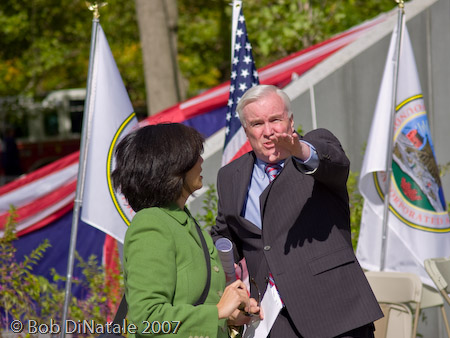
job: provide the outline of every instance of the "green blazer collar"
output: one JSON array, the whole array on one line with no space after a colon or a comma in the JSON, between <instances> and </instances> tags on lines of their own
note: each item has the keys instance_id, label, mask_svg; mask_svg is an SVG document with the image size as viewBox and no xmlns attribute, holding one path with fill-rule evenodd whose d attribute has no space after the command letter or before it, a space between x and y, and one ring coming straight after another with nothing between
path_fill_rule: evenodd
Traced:
<instances>
[{"instance_id":1,"label":"green blazer collar","mask_svg":"<svg viewBox=\"0 0 450 338\"><path fill-rule=\"evenodd\" d=\"M164 211L181 225L186 226L187 223L190 216L190 214L187 208L185 206L184 210L180 209L178 205L175 203L173 203L168 206L169 207L163 208L160 209Z\"/></svg>"}]
</instances>

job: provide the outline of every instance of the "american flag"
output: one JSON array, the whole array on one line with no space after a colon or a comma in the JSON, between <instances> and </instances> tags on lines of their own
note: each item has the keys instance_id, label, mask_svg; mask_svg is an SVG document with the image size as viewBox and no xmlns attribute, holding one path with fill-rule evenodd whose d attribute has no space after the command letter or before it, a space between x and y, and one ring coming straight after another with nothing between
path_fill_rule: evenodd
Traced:
<instances>
[{"instance_id":1,"label":"american flag","mask_svg":"<svg viewBox=\"0 0 450 338\"><path fill-rule=\"evenodd\" d=\"M252 48L248 38L244 16L241 8L239 14L233 49L232 69L231 74L229 96L227 107L225 141L224 150L222 158L222 166L237 158L251 149L250 145L247 140L243 127L241 125L236 109L237 104L244 93L251 87L259 84L259 80L258 73L256 69L252 54Z\"/></svg>"}]
</instances>

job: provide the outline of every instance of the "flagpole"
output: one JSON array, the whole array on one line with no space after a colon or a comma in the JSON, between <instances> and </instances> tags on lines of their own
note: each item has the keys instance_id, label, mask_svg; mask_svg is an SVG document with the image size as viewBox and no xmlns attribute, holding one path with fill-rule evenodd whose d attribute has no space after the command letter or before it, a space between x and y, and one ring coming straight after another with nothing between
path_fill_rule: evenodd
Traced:
<instances>
[{"instance_id":1,"label":"flagpole","mask_svg":"<svg viewBox=\"0 0 450 338\"><path fill-rule=\"evenodd\" d=\"M397 28L396 47L393 60L394 65L393 78L393 92L391 106L391 112L389 126L388 150L387 154L386 169L385 168L386 176L384 202L384 211L382 233L382 243L380 261L380 271L383 271L385 267L386 251L387 246L388 222L389 214L390 192L392 169L393 151L392 153L394 132L394 122L396 110L397 98L397 88L399 69L399 64L402 40L402 34L404 15L404 0L395 0L398 4L398 17Z\"/></svg>"},{"instance_id":2,"label":"flagpole","mask_svg":"<svg viewBox=\"0 0 450 338\"><path fill-rule=\"evenodd\" d=\"M238 18L240 10L242 5L242 1L240 0L233 0L232 7L233 7L232 14L232 19L231 40L231 65L232 65L234 54L235 40L237 27L238 25Z\"/></svg>"},{"instance_id":3,"label":"flagpole","mask_svg":"<svg viewBox=\"0 0 450 338\"><path fill-rule=\"evenodd\" d=\"M84 108L82 130L80 148L79 166L77 180L76 194L74 202L70 242L67 269L65 291L65 296L62 319L62 327L61 338L64 338L67 330L66 325L71 294L72 277L74 265L76 243L78 228L80 209L82 201L86 168L86 163L89 133L90 123L92 116L90 107L91 97L91 89L93 68L99 21L99 9L107 3L103 3L91 2L88 7L93 13L90 52L86 93Z\"/></svg>"},{"instance_id":4,"label":"flagpole","mask_svg":"<svg viewBox=\"0 0 450 338\"><path fill-rule=\"evenodd\" d=\"M310 96L311 115L312 117L312 127L313 129L317 129L317 118L316 107L315 94L314 85L310 84L309 88Z\"/></svg>"}]
</instances>

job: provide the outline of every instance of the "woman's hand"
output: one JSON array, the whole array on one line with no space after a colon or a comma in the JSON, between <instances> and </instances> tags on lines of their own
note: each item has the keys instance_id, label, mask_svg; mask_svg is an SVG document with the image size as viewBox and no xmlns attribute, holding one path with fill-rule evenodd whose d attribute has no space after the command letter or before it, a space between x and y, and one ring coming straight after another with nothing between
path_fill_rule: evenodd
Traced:
<instances>
[{"instance_id":1,"label":"woman's hand","mask_svg":"<svg viewBox=\"0 0 450 338\"><path fill-rule=\"evenodd\" d=\"M247 289L244 283L240 280L236 280L236 281L226 287L222 296L217 305L218 311L218 315L219 319L224 319L230 317L237 308L242 309L247 312L251 309L250 300Z\"/></svg>"},{"instance_id":2,"label":"woman's hand","mask_svg":"<svg viewBox=\"0 0 450 338\"><path fill-rule=\"evenodd\" d=\"M262 310L258 305L257 301L253 298L250 298L250 307L248 311L249 312L244 312L238 309L234 311L230 317L228 319L228 325L235 326L240 326L246 324L248 324L253 318L257 317L261 320L263 319L263 315Z\"/></svg>"}]
</instances>

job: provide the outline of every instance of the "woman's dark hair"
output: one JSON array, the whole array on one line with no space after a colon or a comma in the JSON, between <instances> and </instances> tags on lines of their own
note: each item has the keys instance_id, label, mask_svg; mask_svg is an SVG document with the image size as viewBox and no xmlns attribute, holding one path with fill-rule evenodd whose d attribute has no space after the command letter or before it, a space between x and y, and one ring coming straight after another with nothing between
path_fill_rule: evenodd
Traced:
<instances>
[{"instance_id":1,"label":"woman's dark hair","mask_svg":"<svg viewBox=\"0 0 450 338\"><path fill-rule=\"evenodd\" d=\"M112 174L113 189L120 191L125 197L135 213L144 208L155 207L164 207L177 200L181 195L186 173L193 168L202 152L204 139L202 135L193 128L177 123L170 123L146 126L132 132L122 139L115 150L116 166Z\"/></svg>"}]
</instances>

